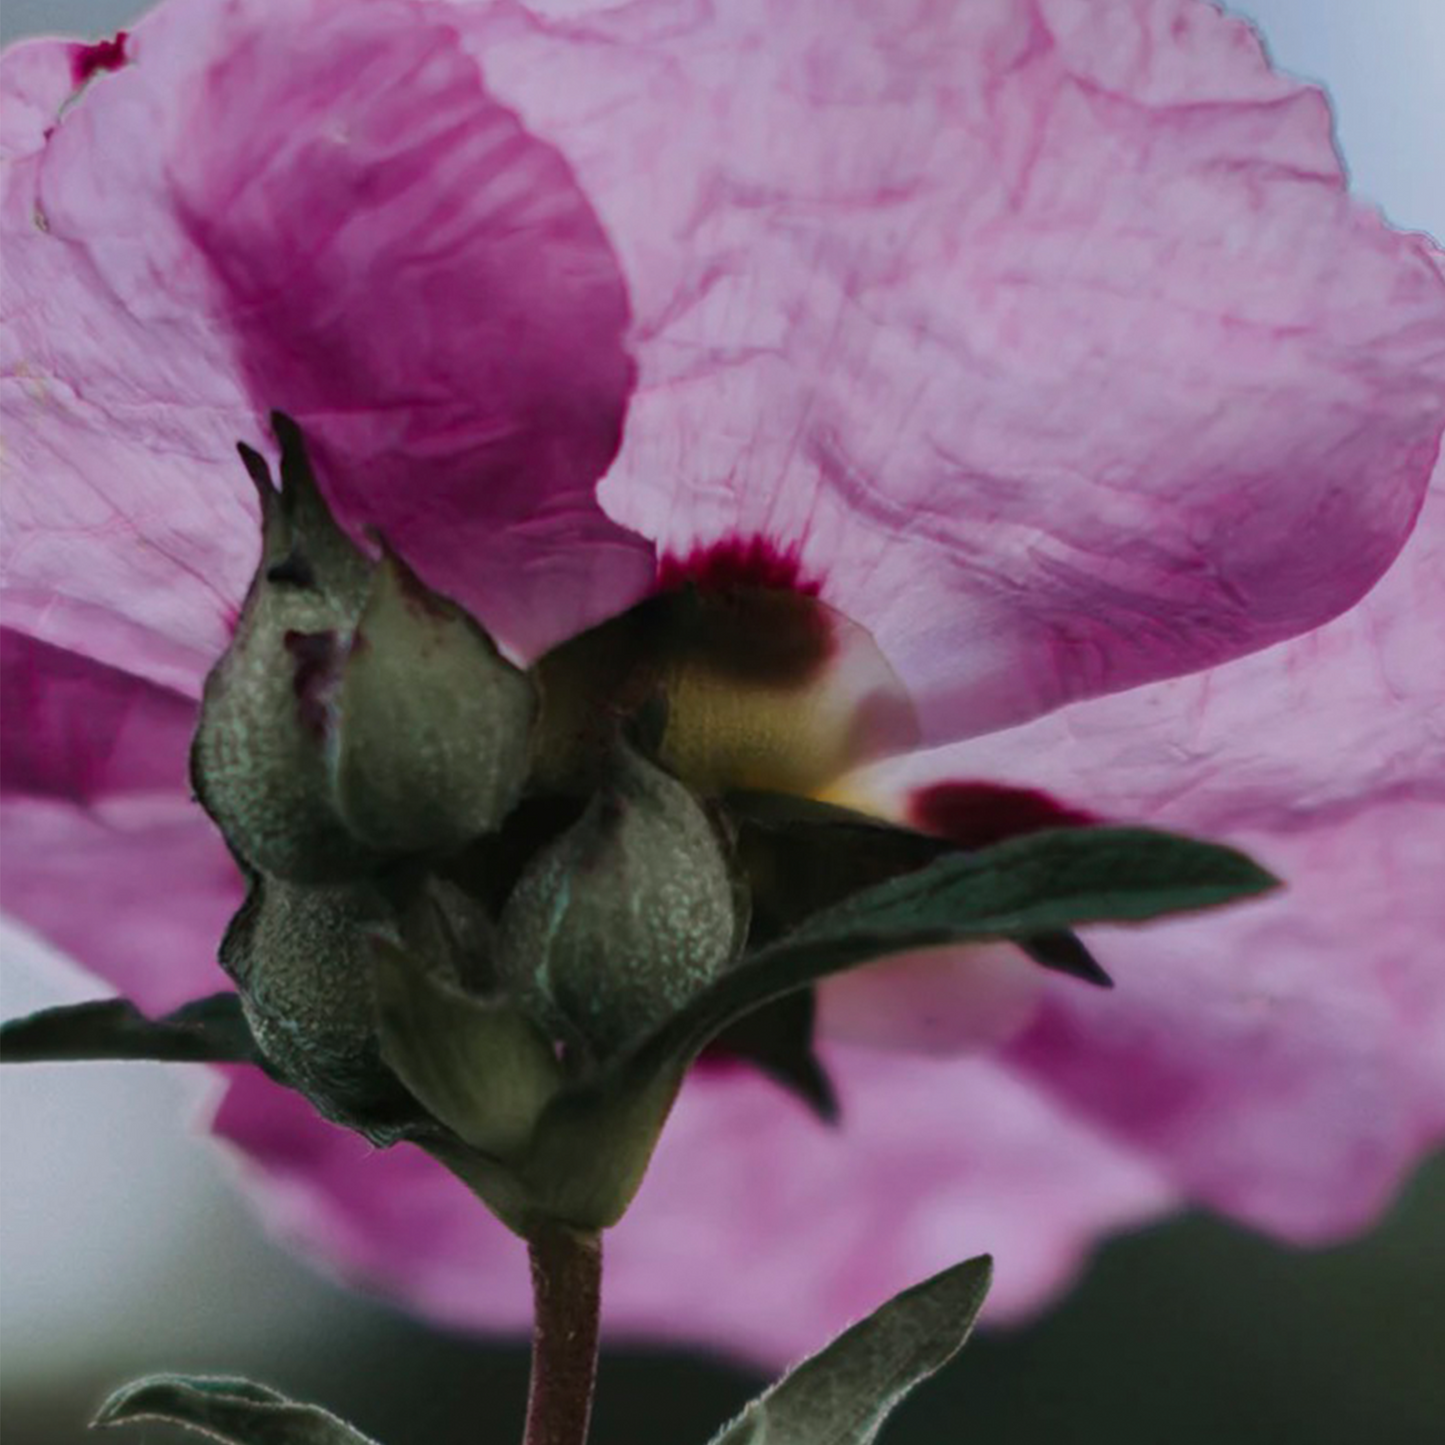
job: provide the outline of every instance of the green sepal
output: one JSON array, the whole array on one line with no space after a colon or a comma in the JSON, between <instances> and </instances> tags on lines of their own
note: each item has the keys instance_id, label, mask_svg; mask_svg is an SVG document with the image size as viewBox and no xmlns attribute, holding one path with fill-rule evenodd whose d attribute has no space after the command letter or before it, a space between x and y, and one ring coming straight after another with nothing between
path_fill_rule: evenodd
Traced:
<instances>
[{"instance_id":1,"label":"green sepal","mask_svg":"<svg viewBox=\"0 0 1445 1445\"><path fill-rule=\"evenodd\" d=\"M621 1219L641 1184L685 1074L685 1064L633 1076L624 1088L584 1085L561 1092L544 1113L522 1172L531 1199L552 1219L586 1231L610 1228Z\"/></svg>"},{"instance_id":2,"label":"green sepal","mask_svg":"<svg viewBox=\"0 0 1445 1445\"><path fill-rule=\"evenodd\" d=\"M224 992L189 1003L158 1019L147 1018L127 999L110 999L50 1008L0 1024L0 1062L17 1063L104 1060L148 1060L172 1062L249 1063L265 1066L236 993Z\"/></svg>"},{"instance_id":3,"label":"green sepal","mask_svg":"<svg viewBox=\"0 0 1445 1445\"><path fill-rule=\"evenodd\" d=\"M168 1375L156 1375L134 1382L115 1392L104 1402L91 1425L96 1428L155 1421L192 1430L229 1445L374 1445L372 1439L318 1406L296 1403L273 1389L239 1378Z\"/></svg>"},{"instance_id":4,"label":"green sepal","mask_svg":"<svg viewBox=\"0 0 1445 1445\"><path fill-rule=\"evenodd\" d=\"M403 926L396 899L380 888L364 883L308 887L257 876L221 942L219 961L237 985L256 1044L282 1082L306 1096L323 1117L357 1131L381 1147L429 1127L426 1114L383 1061L377 1037L370 955L371 938L389 935Z\"/></svg>"},{"instance_id":5,"label":"green sepal","mask_svg":"<svg viewBox=\"0 0 1445 1445\"><path fill-rule=\"evenodd\" d=\"M530 861L507 901L498 926L496 965L501 980L552 1033L597 1059L616 1055L661 1023L730 966L747 933L746 894L737 888L726 838L712 816L684 784L619 740L605 779L577 821Z\"/></svg>"},{"instance_id":6,"label":"green sepal","mask_svg":"<svg viewBox=\"0 0 1445 1445\"><path fill-rule=\"evenodd\" d=\"M511 1230L529 1240L541 1229L561 1224L583 1232L597 1232L617 1224L637 1192L682 1081L684 1067L665 1072L630 1076L621 1087L580 1082L563 1090L548 1104L525 1151L505 1163L478 1151L459 1148L445 1140L417 1141L455 1174Z\"/></svg>"},{"instance_id":7,"label":"green sepal","mask_svg":"<svg viewBox=\"0 0 1445 1445\"><path fill-rule=\"evenodd\" d=\"M370 939L380 1049L383 1060L430 1113L468 1145L500 1159L512 1155L530 1139L540 1114L561 1085L561 1070L549 1041L529 1019L509 1005L468 994L386 939Z\"/></svg>"},{"instance_id":8,"label":"green sepal","mask_svg":"<svg viewBox=\"0 0 1445 1445\"><path fill-rule=\"evenodd\" d=\"M349 834L335 811L328 768L329 695L366 596L372 564L335 521L317 483L300 430L288 416L274 411L270 420L281 450L280 488L273 487L267 462L244 443L239 452L257 491L262 523L261 554L230 643L206 678L190 760L191 787L237 857L249 867L295 883L337 882L367 875L381 865L381 854Z\"/></svg>"},{"instance_id":9,"label":"green sepal","mask_svg":"<svg viewBox=\"0 0 1445 1445\"><path fill-rule=\"evenodd\" d=\"M743 1410L712 1442L716 1445L870 1445L895 1407L913 1388L948 1362L965 1344L986 1296L993 1271L991 1258L984 1255L948 1269L895 1297L803 1363Z\"/></svg>"},{"instance_id":10,"label":"green sepal","mask_svg":"<svg viewBox=\"0 0 1445 1445\"><path fill-rule=\"evenodd\" d=\"M458 605L429 590L396 555L387 550L374 570L336 690L335 805L353 835L383 852L447 852L498 828L519 799L527 779L531 731L537 706L534 681L506 660L480 626Z\"/></svg>"}]
</instances>

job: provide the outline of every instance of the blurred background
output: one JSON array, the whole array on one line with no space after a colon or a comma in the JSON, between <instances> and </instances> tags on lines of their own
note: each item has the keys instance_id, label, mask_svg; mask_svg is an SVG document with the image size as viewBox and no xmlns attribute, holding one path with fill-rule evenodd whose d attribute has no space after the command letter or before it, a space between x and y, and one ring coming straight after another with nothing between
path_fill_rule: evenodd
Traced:
<instances>
[{"instance_id":1,"label":"blurred background","mask_svg":"<svg viewBox=\"0 0 1445 1445\"><path fill-rule=\"evenodd\" d=\"M122 1381L159 1370L249 1375L340 1413L387 1445L513 1445L518 1435L528 1366L523 1345L444 1335L326 1281L268 1241L228 1182L221 1158L187 1132L205 1089L195 1074L151 1065L6 1070L0 1080L0 1370L5 1445L75 1445L100 1399ZM884 1436L893 1445L969 1442L1212 1445L1436 1445L1445 1435L1445 1158L1424 1168L1372 1236L1321 1253L1290 1252L1207 1217L1184 1218L1105 1246L1072 1294L1050 1314L1022 1330L985 1332L944 1375L916 1395ZM1445 0L1254 0L1229 7L1256 20L1279 66L1329 85L1356 191L1380 203L1397 225L1445 233ZM720 1360L673 1350L609 1349L604 1360L594 1436L599 1445L699 1445L764 1382ZM18 930L0 929L4 1016L86 996L91 991ZM145 7L125 0L3 0L2 40L40 33L109 34ZM187 1438L159 1427L137 1427L130 1438L164 1445Z\"/></svg>"}]
</instances>

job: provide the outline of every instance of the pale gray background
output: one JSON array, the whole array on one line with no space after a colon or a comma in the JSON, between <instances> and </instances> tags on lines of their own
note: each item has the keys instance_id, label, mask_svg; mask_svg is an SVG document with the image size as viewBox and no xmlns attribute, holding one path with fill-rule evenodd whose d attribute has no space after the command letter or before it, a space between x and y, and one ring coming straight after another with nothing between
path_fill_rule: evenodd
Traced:
<instances>
[{"instance_id":1,"label":"pale gray background","mask_svg":"<svg viewBox=\"0 0 1445 1445\"><path fill-rule=\"evenodd\" d=\"M391 1445L511 1442L525 1382L522 1350L445 1338L326 1284L266 1241L227 1183L221 1159L186 1136L184 1120L200 1103L195 1075L152 1067L95 1067L15 1071L0 1076L0 1314L6 1445L49 1445L82 1440L81 1421L109 1385L156 1368L251 1372L349 1413ZM1041 1325L1011 1337L986 1339L886 1437L896 1445L936 1441L1205 1445L1437 1444L1445 1399L1445 1165L1409 1189L1397 1215L1365 1243L1301 1257L1206 1221L1184 1221L1108 1248L1078 1293ZM1400 225L1445 233L1445 0L1260 0L1231 7L1259 22L1279 65L1329 84L1354 185ZM599 1406L598 1442L701 1442L755 1382L680 1355L628 1353L608 1363ZM46 31L98 35L122 25L143 7L109 0L7 0L0 9L3 40ZM35 970L35 941L1 930L4 1016L87 993L85 984Z\"/></svg>"}]
</instances>

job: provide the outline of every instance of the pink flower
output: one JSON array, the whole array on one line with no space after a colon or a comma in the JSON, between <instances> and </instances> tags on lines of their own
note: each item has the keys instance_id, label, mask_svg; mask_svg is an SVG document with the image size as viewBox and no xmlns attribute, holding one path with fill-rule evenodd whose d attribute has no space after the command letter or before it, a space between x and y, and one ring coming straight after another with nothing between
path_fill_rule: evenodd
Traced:
<instances>
[{"instance_id":1,"label":"pink flower","mask_svg":"<svg viewBox=\"0 0 1445 1445\"><path fill-rule=\"evenodd\" d=\"M372 525L523 660L636 601L662 573L731 574L816 595L849 623L821 694L843 724L810 787L965 834L1054 813L1146 821L1239 842L1292 884L1285 897L1227 915L1094 939L1120 987L1104 997L1003 956L910 958L827 985L819 1013L844 1117L832 1131L755 1073L701 1068L685 1090L641 1196L610 1242L610 1326L715 1341L763 1357L797 1352L891 1290L976 1249L997 1255L996 1309L1023 1311L1060 1285L1098 1234L1198 1200L1292 1240L1320 1241L1365 1224L1445 1127L1445 825L1445 497L1424 498L1445 422L1445 276L1424 240L1395 234L1346 196L1323 97L1268 70L1252 32L1197 0L984 0L966 5L838 3L429 4L414 0L174 0L105 50L46 40L3 58L5 305L4 867L7 910L151 1010L223 987L214 949L241 890L220 839L188 796L184 761L203 674L225 646L257 549L253 495L233 452L280 405L307 428L331 502L350 528ZM528 1311L522 1251L453 1179L412 1149L377 1154L253 1072L235 1077L215 1120L280 1229L354 1276L454 1322L513 1327ZM870 707L883 677L911 704L925 750L889 760L899 716Z\"/></svg>"}]
</instances>

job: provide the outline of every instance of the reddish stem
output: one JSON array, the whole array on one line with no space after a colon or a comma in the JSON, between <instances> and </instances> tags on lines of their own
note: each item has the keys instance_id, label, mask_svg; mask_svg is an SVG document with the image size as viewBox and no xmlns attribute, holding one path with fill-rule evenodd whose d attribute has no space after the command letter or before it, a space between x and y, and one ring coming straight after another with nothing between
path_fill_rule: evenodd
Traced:
<instances>
[{"instance_id":1,"label":"reddish stem","mask_svg":"<svg viewBox=\"0 0 1445 1445\"><path fill-rule=\"evenodd\" d=\"M597 1364L600 1314L602 1253L600 1236L552 1226L538 1231L529 1242L534 1305L534 1328L530 1385L523 1445L586 1445Z\"/></svg>"}]
</instances>

